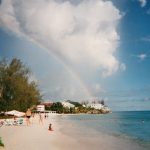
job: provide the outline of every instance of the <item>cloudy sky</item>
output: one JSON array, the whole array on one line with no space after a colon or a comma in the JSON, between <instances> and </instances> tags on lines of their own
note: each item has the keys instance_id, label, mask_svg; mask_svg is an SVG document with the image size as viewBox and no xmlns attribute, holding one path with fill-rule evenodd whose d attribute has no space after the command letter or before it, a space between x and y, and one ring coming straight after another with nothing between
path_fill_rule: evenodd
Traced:
<instances>
[{"instance_id":1,"label":"cloudy sky","mask_svg":"<svg viewBox=\"0 0 150 150\"><path fill-rule=\"evenodd\" d=\"M5 57L10 60L15 57L21 59L32 71L31 80L35 80L38 84L41 92L45 100L51 100L55 101L59 100L70 99L78 101L104 98L107 105L111 107L114 110L150 110L150 1L146 0L71 0L1 0L0 5L0 58Z\"/></svg>"}]
</instances>

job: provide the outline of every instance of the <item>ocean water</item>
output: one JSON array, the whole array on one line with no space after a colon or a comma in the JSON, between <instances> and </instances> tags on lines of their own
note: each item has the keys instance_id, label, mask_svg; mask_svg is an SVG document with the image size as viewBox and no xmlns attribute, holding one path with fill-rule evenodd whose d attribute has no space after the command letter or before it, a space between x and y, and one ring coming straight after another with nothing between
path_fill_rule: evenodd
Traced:
<instances>
[{"instance_id":1,"label":"ocean water","mask_svg":"<svg viewBox=\"0 0 150 150\"><path fill-rule=\"evenodd\" d=\"M65 134L70 135L75 138L81 138L81 141L85 140L86 138L90 143L90 139L93 140L91 144L99 146L97 143L101 143L102 146L102 141L109 141L111 147L115 146L114 147L115 150L117 147L115 148L117 142L118 143L122 143L122 145L117 145L119 150L123 145L127 150L133 149L146 150L150 150L150 111L128 111L126 112L115 112L108 114L98 114L94 115L89 114L69 115L61 115L57 117L57 122L61 124L62 124L63 128L62 130ZM85 144L85 141L82 143L80 144ZM105 149L105 146L104 147L103 149Z\"/></svg>"}]
</instances>

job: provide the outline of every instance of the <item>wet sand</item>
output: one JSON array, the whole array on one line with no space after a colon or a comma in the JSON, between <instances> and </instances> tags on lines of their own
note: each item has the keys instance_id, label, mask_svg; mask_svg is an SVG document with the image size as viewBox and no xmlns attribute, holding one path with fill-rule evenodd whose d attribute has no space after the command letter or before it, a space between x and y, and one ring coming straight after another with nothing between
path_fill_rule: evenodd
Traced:
<instances>
[{"instance_id":1,"label":"wet sand","mask_svg":"<svg viewBox=\"0 0 150 150\"><path fill-rule=\"evenodd\" d=\"M62 150L68 150L70 149L66 146L65 149L64 147L65 145L65 144L70 146L69 147L72 147L71 150L77 150L75 149L84 150L150 150L143 147L134 141L130 139L109 135L101 133L97 134L98 133L94 133L95 131L91 134L91 131L86 131L89 132L90 132L90 134L76 134L78 128L80 130L84 130L77 127L74 127L75 130L72 130L72 128L69 132L69 126L67 129L68 131L64 130L64 127L64 126L61 126L60 129L61 133L64 133L61 135L65 135L67 140L68 139L71 138L70 141L72 142L65 142L63 143L59 140L55 141L56 145L60 145L59 146L64 148L64 149ZM72 125L70 124L70 126L74 126ZM75 141L72 140L75 139Z\"/></svg>"}]
</instances>

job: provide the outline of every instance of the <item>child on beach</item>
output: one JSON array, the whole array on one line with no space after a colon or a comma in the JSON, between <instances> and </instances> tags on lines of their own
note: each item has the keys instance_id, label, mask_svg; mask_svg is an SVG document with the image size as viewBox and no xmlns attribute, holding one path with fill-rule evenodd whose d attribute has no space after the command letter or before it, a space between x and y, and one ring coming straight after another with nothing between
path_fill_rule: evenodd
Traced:
<instances>
[{"instance_id":1,"label":"child on beach","mask_svg":"<svg viewBox=\"0 0 150 150\"><path fill-rule=\"evenodd\" d=\"M50 122L48 130L51 131L52 131L52 124Z\"/></svg>"}]
</instances>

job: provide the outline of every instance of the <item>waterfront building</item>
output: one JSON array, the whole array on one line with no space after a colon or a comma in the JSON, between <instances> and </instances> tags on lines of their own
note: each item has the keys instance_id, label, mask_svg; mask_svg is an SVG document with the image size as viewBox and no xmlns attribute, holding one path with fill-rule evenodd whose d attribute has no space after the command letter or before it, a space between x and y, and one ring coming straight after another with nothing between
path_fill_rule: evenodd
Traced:
<instances>
[{"instance_id":1,"label":"waterfront building","mask_svg":"<svg viewBox=\"0 0 150 150\"><path fill-rule=\"evenodd\" d=\"M74 108L76 106L68 102L64 101L65 102L62 102L63 107Z\"/></svg>"},{"instance_id":2,"label":"waterfront building","mask_svg":"<svg viewBox=\"0 0 150 150\"><path fill-rule=\"evenodd\" d=\"M37 107L37 112L44 112L45 110L45 105L37 105L36 109Z\"/></svg>"},{"instance_id":3,"label":"waterfront building","mask_svg":"<svg viewBox=\"0 0 150 150\"><path fill-rule=\"evenodd\" d=\"M95 109L99 109L99 110L105 107L104 106L104 105L98 103L94 104L95 103L90 103L86 105L88 106L86 107L90 107Z\"/></svg>"}]
</instances>

